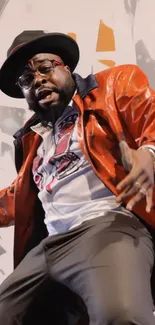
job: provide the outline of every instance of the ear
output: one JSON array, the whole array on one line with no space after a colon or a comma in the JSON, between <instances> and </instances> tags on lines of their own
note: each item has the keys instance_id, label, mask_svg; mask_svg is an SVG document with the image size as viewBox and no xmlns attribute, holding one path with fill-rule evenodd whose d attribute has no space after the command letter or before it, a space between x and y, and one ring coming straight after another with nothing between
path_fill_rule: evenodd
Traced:
<instances>
[{"instance_id":1,"label":"ear","mask_svg":"<svg viewBox=\"0 0 155 325\"><path fill-rule=\"evenodd\" d=\"M69 66L65 65L67 66L64 66L64 68L67 72L71 73Z\"/></svg>"}]
</instances>

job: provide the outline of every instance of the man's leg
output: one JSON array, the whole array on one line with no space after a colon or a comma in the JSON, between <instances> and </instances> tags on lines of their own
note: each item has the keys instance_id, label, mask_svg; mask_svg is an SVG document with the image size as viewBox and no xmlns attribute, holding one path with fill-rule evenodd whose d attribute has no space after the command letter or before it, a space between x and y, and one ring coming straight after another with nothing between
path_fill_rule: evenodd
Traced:
<instances>
[{"instance_id":1,"label":"man's leg","mask_svg":"<svg viewBox=\"0 0 155 325\"><path fill-rule=\"evenodd\" d=\"M41 243L28 254L19 265L11 275L4 281L0 287L0 324L8 325L12 325L23 324L19 321L23 318L25 312L29 305L39 292L45 288L49 280L46 261L42 243Z\"/></svg>"},{"instance_id":2,"label":"man's leg","mask_svg":"<svg viewBox=\"0 0 155 325\"><path fill-rule=\"evenodd\" d=\"M153 305L150 284L151 272L154 261L154 253L151 235L141 223L135 218L115 213L110 213L107 217L99 218L86 223L82 226L61 237L57 236L57 242L55 242L55 248L50 249L50 236L46 242L45 249L50 273L58 280L63 283L79 295L83 300L87 308L91 325L121 325L125 324L148 325L155 325L155 319L153 312Z\"/></svg>"}]
</instances>

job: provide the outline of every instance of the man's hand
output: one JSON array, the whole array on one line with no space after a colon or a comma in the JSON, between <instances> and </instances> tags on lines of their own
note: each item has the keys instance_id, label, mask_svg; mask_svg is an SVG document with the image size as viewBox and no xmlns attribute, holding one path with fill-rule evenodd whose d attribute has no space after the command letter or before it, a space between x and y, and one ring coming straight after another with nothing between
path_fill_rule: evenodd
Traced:
<instances>
[{"instance_id":1,"label":"man's hand","mask_svg":"<svg viewBox=\"0 0 155 325\"><path fill-rule=\"evenodd\" d=\"M117 198L117 202L121 202L128 198L133 197L129 201L127 205L127 209L132 210L135 204L145 197L146 197L146 212L149 213L152 207L153 192L154 180L154 174L153 161L152 156L148 149L138 150L134 150L129 148L128 144L124 140L120 144L120 148L122 156L122 162L125 169L130 173L117 185L117 189L120 193Z\"/></svg>"}]
</instances>

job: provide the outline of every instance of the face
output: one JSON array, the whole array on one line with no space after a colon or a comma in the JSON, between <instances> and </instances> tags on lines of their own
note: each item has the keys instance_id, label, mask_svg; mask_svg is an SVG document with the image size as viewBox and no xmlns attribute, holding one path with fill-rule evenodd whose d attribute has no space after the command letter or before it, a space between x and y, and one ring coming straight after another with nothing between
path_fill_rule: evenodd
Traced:
<instances>
[{"instance_id":1,"label":"face","mask_svg":"<svg viewBox=\"0 0 155 325\"><path fill-rule=\"evenodd\" d=\"M42 122L42 123L46 124L50 121L54 123L61 115L73 96L75 89L75 83L68 66L65 66L62 60L59 56L52 54L38 54L33 57L28 63L28 65L25 70L22 74L21 79L27 77L27 86L22 86L22 90L25 98L28 104L30 109L34 111L38 115Z\"/></svg>"}]
</instances>

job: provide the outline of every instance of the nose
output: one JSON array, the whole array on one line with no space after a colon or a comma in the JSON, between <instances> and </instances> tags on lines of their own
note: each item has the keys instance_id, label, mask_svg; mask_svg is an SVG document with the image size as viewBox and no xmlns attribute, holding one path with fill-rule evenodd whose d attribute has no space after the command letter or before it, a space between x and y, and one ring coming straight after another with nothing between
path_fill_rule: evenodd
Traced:
<instances>
[{"instance_id":1,"label":"nose","mask_svg":"<svg viewBox=\"0 0 155 325\"><path fill-rule=\"evenodd\" d=\"M47 83L46 76L39 75L38 73L35 73L34 78L34 85L35 89L39 88L42 84L46 84Z\"/></svg>"}]
</instances>

